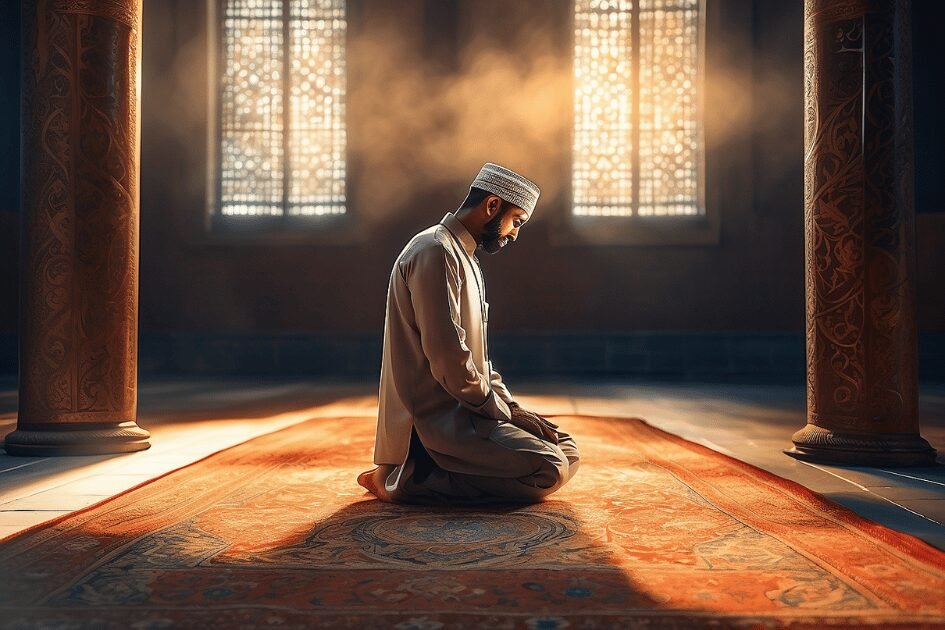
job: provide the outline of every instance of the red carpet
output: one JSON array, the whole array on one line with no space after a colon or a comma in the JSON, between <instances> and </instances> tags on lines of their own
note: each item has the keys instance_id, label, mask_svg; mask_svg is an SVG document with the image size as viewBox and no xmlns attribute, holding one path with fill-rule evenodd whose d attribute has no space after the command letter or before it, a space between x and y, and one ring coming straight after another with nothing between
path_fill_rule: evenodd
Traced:
<instances>
[{"instance_id":1,"label":"red carpet","mask_svg":"<svg viewBox=\"0 0 945 630\"><path fill-rule=\"evenodd\" d=\"M529 507L435 511L430 508L383 504L365 495L354 479L370 462L375 423L369 418L317 419L237 446L103 503L0 543L0 627L274 627L391 628L429 630L445 627L535 628L617 628L758 627L895 624L905 627L945 627L945 555L915 539L867 521L789 482L634 420L562 417L555 420L576 437L584 458L578 476L551 500Z\"/></svg>"}]
</instances>

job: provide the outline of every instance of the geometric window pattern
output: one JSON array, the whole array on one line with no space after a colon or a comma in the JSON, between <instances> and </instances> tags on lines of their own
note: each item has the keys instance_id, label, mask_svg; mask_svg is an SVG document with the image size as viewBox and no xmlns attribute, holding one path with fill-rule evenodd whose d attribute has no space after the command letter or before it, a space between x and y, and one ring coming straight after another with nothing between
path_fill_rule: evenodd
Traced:
<instances>
[{"instance_id":1,"label":"geometric window pattern","mask_svg":"<svg viewBox=\"0 0 945 630\"><path fill-rule=\"evenodd\" d=\"M345 115L346 76L345 61L346 18L345 0L223 0L222 5L223 18L220 117L220 214L231 216L273 216L341 214L345 213L346 144Z\"/></svg>"},{"instance_id":2,"label":"geometric window pattern","mask_svg":"<svg viewBox=\"0 0 945 630\"><path fill-rule=\"evenodd\" d=\"M702 201L703 137L701 107L704 0L575 0L573 172L571 177L575 215L634 216L699 215L705 213Z\"/></svg>"}]
</instances>

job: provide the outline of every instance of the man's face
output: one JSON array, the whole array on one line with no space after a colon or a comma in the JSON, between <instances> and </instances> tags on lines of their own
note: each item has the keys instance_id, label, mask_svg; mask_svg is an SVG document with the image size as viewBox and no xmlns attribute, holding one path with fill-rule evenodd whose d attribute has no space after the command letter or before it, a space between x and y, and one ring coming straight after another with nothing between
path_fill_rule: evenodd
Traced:
<instances>
[{"instance_id":1,"label":"man's face","mask_svg":"<svg viewBox=\"0 0 945 630\"><path fill-rule=\"evenodd\" d=\"M514 242L518 237L519 230L529 219L528 212L519 207L500 201L503 206L496 215L485 224L481 244L482 248L489 254L495 254L510 242Z\"/></svg>"}]
</instances>

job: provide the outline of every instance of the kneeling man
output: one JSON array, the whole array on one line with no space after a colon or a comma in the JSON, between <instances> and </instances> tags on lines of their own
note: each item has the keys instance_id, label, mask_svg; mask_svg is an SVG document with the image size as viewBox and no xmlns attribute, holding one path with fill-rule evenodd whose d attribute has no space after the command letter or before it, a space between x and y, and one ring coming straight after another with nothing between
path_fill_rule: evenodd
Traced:
<instances>
[{"instance_id":1,"label":"kneeling man","mask_svg":"<svg viewBox=\"0 0 945 630\"><path fill-rule=\"evenodd\" d=\"M489 163L482 167L460 209L411 238L393 265L388 290L374 462L378 467L359 475L358 482L380 499L393 502L432 504L474 504L492 502L535 502L560 488L575 474L580 462L574 439L546 419L519 406L490 362L487 337L489 312L482 273L475 251L480 248L493 255L515 240L533 213L540 191L532 181L504 167Z\"/></svg>"}]
</instances>

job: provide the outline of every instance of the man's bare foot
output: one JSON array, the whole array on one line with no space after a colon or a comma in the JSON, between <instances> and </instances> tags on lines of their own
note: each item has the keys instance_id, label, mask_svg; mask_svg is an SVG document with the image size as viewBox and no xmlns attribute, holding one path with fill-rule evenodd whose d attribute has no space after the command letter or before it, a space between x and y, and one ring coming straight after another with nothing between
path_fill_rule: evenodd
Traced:
<instances>
[{"instance_id":1,"label":"man's bare foot","mask_svg":"<svg viewBox=\"0 0 945 630\"><path fill-rule=\"evenodd\" d=\"M375 495L379 500L391 502L391 493L386 490L384 482L387 476L391 471L391 466L380 466L360 474L357 479L358 484L365 488L369 492Z\"/></svg>"}]
</instances>

